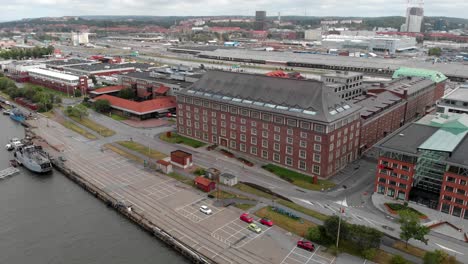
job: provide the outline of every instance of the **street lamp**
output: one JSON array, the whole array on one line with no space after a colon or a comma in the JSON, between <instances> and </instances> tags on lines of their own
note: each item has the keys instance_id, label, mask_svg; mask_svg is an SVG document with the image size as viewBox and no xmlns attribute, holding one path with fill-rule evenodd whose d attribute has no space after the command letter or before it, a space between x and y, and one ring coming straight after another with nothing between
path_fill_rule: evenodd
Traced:
<instances>
[{"instance_id":1,"label":"street lamp","mask_svg":"<svg viewBox=\"0 0 468 264\"><path fill-rule=\"evenodd\" d=\"M337 235L336 247L338 250L339 245L339 241L341 225L341 220L344 209L343 208L344 205L342 204L345 202L341 202L340 210L339 215L339 221ZM345 185L343 185L343 187L345 191L345 197L344 201L346 201L346 194L347 186Z\"/></svg>"}]
</instances>

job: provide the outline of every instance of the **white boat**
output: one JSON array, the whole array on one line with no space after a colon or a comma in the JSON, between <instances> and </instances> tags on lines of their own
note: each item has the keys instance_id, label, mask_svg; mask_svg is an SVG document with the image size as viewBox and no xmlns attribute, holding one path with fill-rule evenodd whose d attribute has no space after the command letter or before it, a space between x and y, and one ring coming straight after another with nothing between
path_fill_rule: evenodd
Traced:
<instances>
[{"instance_id":1,"label":"white boat","mask_svg":"<svg viewBox=\"0 0 468 264\"><path fill-rule=\"evenodd\" d=\"M44 173L48 172L52 170L52 165L50 161L47 153L43 151L41 146L29 145L23 145L16 148L14 154L15 158L19 165L22 165L28 169L33 172L40 173Z\"/></svg>"},{"instance_id":2,"label":"white boat","mask_svg":"<svg viewBox=\"0 0 468 264\"><path fill-rule=\"evenodd\" d=\"M8 144L6 144L5 148L9 151L13 150L18 147L23 145L23 143L17 138L12 138Z\"/></svg>"}]
</instances>

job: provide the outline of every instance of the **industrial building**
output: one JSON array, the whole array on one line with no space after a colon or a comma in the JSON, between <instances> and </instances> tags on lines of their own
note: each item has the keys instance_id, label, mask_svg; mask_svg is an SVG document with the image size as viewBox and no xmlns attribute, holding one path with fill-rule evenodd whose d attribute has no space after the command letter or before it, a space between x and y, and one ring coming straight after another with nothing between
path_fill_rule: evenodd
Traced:
<instances>
[{"instance_id":1,"label":"industrial building","mask_svg":"<svg viewBox=\"0 0 468 264\"><path fill-rule=\"evenodd\" d=\"M362 73L343 71L335 71L337 72L326 74L321 76L321 81L327 84L327 87L329 87L340 97L346 100L352 99L362 95L363 91L363 77L364 77Z\"/></svg>"},{"instance_id":2,"label":"industrial building","mask_svg":"<svg viewBox=\"0 0 468 264\"><path fill-rule=\"evenodd\" d=\"M107 76L116 74L120 74L128 72L133 72L139 70L144 71L142 70L147 70L152 67L150 64L136 63L115 64L103 63L98 63L94 64L83 64L70 66L62 67L63 70L75 74L85 75L90 76L90 75L101 76Z\"/></svg>"},{"instance_id":3,"label":"industrial building","mask_svg":"<svg viewBox=\"0 0 468 264\"><path fill-rule=\"evenodd\" d=\"M88 79L86 75L78 76L52 70L45 69L39 68L28 69L28 77L27 82L36 84L62 92L66 93L69 95L74 95L75 90L80 90L81 94L87 94L88 88Z\"/></svg>"},{"instance_id":4,"label":"industrial building","mask_svg":"<svg viewBox=\"0 0 468 264\"><path fill-rule=\"evenodd\" d=\"M2 69L6 76L18 82L27 82L28 80L29 75L28 74L28 70L32 69L41 68L46 68L46 66L44 62L22 61L9 61L9 62L3 65L2 64Z\"/></svg>"},{"instance_id":5,"label":"industrial building","mask_svg":"<svg viewBox=\"0 0 468 264\"><path fill-rule=\"evenodd\" d=\"M378 169L375 180L375 192L384 195L397 199L414 201L445 213L462 218L468 219L468 136L468 115L451 113L447 114L428 115L416 122L403 127L381 142L377 146L379 150Z\"/></svg>"},{"instance_id":6,"label":"industrial building","mask_svg":"<svg viewBox=\"0 0 468 264\"><path fill-rule=\"evenodd\" d=\"M449 113L463 113L468 114L468 85L461 85L460 87L454 90L448 94L444 96L442 100L440 100L437 106L437 112L446 114Z\"/></svg>"},{"instance_id":7,"label":"industrial building","mask_svg":"<svg viewBox=\"0 0 468 264\"><path fill-rule=\"evenodd\" d=\"M177 129L180 134L236 151L242 152L310 175L327 178L333 175L348 164L358 158L360 130L360 108L339 97L321 81L287 79L242 73L209 71L201 79L188 88L177 92Z\"/></svg>"},{"instance_id":8,"label":"industrial building","mask_svg":"<svg viewBox=\"0 0 468 264\"><path fill-rule=\"evenodd\" d=\"M374 52L386 52L390 54L394 54L398 52L402 52L408 50L416 49L416 39L413 37L404 37L374 36L353 36L331 35L327 35L322 40L322 46L329 48L340 49L357 49L369 51Z\"/></svg>"}]
</instances>

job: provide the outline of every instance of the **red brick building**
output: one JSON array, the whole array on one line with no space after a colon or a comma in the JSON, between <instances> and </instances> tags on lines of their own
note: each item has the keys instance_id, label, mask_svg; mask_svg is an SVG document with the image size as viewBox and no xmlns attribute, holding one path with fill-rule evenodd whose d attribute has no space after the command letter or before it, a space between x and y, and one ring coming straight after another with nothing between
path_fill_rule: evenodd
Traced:
<instances>
[{"instance_id":1,"label":"red brick building","mask_svg":"<svg viewBox=\"0 0 468 264\"><path fill-rule=\"evenodd\" d=\"M177 92L178 132L183 135L260 158L308 174L326 178L331 176L358 157L360 130L360 108L340 98L319 81L285 79L256 75L214 71L206 73L198 82L186 89Z\"/></svg>"},{"instance_id":2,"label":"red brick building","mask_svg":"<svg viewBox=\"0 0 468 264\"><path fill-rule=\"evenodd\" d=\"M380 151L378 166L375 181L375 192L381 194L398 199L414 201L448 214L468 219L468 135L468 114L439 114L437 115L428 115L414 123L409 124L403 127L377 145Z\"/></svg>"},{"instance_id":3,"label":"red brick building","mask_svg":"<svg viewBox=\"0 0 468 264\"><path fill-rule=\"evenodd\" d=\"M364 107L361 113L362 123L362 128L360 148L364 151L372 146L380 140L405 124L434 110L437 100L440 99L437 84L428 78L420 77L405 77L368 88L365 95L354 98L351 102Z\"/></svg>"}]
</instances>

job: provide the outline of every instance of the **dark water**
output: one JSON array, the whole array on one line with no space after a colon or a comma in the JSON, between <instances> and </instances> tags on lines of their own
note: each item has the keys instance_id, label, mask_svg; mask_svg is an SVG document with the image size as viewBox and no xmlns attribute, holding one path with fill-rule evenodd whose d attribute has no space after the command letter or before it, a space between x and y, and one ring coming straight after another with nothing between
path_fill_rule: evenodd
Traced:
<instances>
[{"instance_id":1,"label":"dark water","mask_svg":"<svg viewBox=\"0 0 468 264\"><path fill-rule=\"evenodd\" d=\"M39 264L46 263L50 264L61 263L72 264L109 263L115 264L120 263L142 264L147 263L189 263L185 259L111 209L56 171L52 175L44 176L32 174L22 169L21 173L0 181L0 264L26 264L30 263ZM0 115L0 170L7 168L12 154L3 149L10 137L22 137L24 133L23 128L12 121L6 116Z\"/></svg>"}]
</instances>

